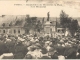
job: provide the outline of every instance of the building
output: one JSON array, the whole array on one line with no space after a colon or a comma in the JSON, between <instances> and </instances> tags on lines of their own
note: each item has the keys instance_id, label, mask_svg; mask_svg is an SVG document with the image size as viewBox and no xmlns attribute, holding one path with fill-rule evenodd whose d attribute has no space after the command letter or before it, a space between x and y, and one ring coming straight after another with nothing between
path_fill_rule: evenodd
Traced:
<instances>
[{"instance_id":1,"label":"building","mask_svg":"<svg viewBox=\"0 0 80 60\"><path fill-rule=\"evenodd\" d=\"M47 17L41 18L43 17L39 17L36 19L41 21L39 22L41 22L44 29L44 30L38 33L39 32L34 32L33 30L28 31L31 33L29 34L35 34L36 33L40 36L44 36L43 35L45 36L48 35L54 37L58 36L56 35L59 34L57 35L63 34L60 32L64 30L64 28L60 27L60 26L57 21L58 20L59 22L59 18L57 19L58 18L54 18L50 17L49 11L47 14ZM26 29L25 31L26 27L24 27L25 21L25 19L31 17L28 15L24 16L20 17L22 16L15 17L14 21L12 21L12 24L11 22L9 23L4 26L5 27L1 26L0 29L0 34L8 34L17 35L21 35L26 33ZM11 25L10 27L9 25L11 23ZM11 17L10 18L11 20ZM18 18L19 18L19 19L18 20ZM64 33L64 32L63 31L63 33Z\"/></svg>"},{"instance_id":2,"label":"building","mask_svg":"<svg viewBox=\"0 0 80 60\"><path fill-rule=\"evenodd\" d=\"M25 34L25 27L24 29L25 20L21 19L23 20L20 20L16 17L15 19L8 23L9 22L5 22L3 27L3 23L0 27L0 34L5 34L16 35L20 35Z\"/></svg>"},{"instance_id":3,"label":"building","mask_svg":"<svg viewBox=\"0 0 80 60\"><path fill-rule=\"evenodd\" d=\"M0 27L0 34L4 34L17 35L21 35L25 33L25 31L23 27L18 27L14 26L16 27Z\"/></svg>"}]
</instances>

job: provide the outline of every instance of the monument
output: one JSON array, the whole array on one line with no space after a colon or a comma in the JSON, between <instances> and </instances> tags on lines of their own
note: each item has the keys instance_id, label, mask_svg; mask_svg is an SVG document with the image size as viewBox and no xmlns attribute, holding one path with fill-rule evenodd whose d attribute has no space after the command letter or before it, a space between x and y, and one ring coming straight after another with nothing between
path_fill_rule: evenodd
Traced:
<instances>
[{"instance_id":1,"label":"monument","mask_svg":"<svg viewBox=\"0 0 80 60\"><path fill-rule=\"evenodd\" d=\"M55 26L54 24L51 20L50 22L50 15L48 11L47 16L47 20L44 25L44 32L46 37L47 35L51 37L51 36L55 35L53 34L56 30L56 26L55 28L56 24ZM55 23L56 23L56 22L55 21Z\"/></svg>"}]
</instances>

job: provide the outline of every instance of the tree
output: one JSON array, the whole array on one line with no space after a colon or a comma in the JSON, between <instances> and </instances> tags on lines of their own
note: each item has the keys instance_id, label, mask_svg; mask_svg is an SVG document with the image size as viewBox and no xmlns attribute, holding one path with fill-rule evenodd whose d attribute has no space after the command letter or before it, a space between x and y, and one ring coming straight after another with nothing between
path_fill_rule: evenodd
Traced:
<instances>
[{"instance_id":1,"label":"tree","mask_svg":"<svg viewBox=\"0 0 80 60\"><path fill-rule=\"evenodd\" d=\"M26 32L29 33L30 30L36 31L35 30L37 19L37 17L29 17L27 18L26 18L25 22L26 20L26 22L24 26L26 28Z\"/></svg>"},{"instance_id":2,"label":"tree","mask_svg":"<svg viewBox=\"0 0 80 60\"><path fill-rule=\"evenodd\" d=\"M25 22L26 20L26 22L24 26L25 27L27 32L29 33L30 30L33 30L36 34L36 32L40 32L43 28L42 24L39 19L38 21L37 18L38 17L30 17L26 18Z\"/></svg>"},{"instance_id":3,"label":"tree","mask_svg":"<svg viewBox=\"0 0 80 60\"><path fill-rule=\"evenodd\" d=\"M71 22L71 20L66 13L62 10L60 16L60 24L65 28L67 28Z\"/></svg>"},{"instance_id":4,"label":"tree","mask_svg":"<svg viewBox=\"0 0 80 60\"><path fill-rule=\"evenodd\" d=\"M17 20L15 24L16 26L20 26L23 22L23 20Z\"/></svg>"},{"instance_id":5,"label":"tree","mask_svg":"<svg viewBox=\"0 0 80 60\"><path fill-rule=\"evenodd\" d=\"M40 21L41 20L37 21L36 28L39 33L42 29L42 25Z\"/></svg>"},{"instance_id":6,"label":"tree","mask_svg":"<svg viewBox=\"0 0 80 60\"><path fill-rule=\"evenodd\" d=\"M74 36L74 34L78 29L79 28L78 21L73 19L71 22L70 26L69 27L70 33L71 31L72 36Z\"/></svg>"},{"instance_id":7,"label":"tree","mask_svg":"<svg viewBox=\"0 0 80 60\"><path fill-rule=\"evenodd\" d=\"M34 31L37 23L37 17L31 17L31 24Z\"/></svg>"},{"instance_id":8,"label":"tree","mask_svg":"<svg viewBox=\"0 0 80 60\"><path fill-rule=\"evenodd\" d=\"M68 28L72 36L73 36L76 31L77 31L78 27L78 21L73 19L74 18L70 17L62 10L60 16L60 24L63 26L61 27Z\"/></svg>"},{"instance_id":9,"label":"tree","mask_svg":"<svg viewBox=\"0 0 80 60\"><path fill-rule=\"evenodd\" d=\"M42 20L42 28L44 28L44 17Z\"/></svg>"}]
</instances>

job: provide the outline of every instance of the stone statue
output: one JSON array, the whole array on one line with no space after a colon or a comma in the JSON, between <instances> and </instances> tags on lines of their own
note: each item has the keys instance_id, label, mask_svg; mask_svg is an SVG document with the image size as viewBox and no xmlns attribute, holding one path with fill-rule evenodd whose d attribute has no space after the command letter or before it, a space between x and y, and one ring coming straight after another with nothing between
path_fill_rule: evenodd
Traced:
<instances>
[{"instance_id":1,"label":"stone statue","mask_svg":"<svg viewBox=\"0 0 80 60\"><path fill-rule=\"evenodd\" d=\"M50 15L48 11L47 16L47 21L49 21L49 17Z\"/></svg>"}]
</instances>

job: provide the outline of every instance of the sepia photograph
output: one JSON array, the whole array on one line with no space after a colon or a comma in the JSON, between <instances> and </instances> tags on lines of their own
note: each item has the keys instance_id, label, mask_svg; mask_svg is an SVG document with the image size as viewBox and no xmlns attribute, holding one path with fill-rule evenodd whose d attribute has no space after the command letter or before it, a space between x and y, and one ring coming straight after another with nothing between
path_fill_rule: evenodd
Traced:
<instances>
[{"instance_id":1,"label":"sepia photograph","mask_svg":"<svg viewBox=\"0 0 80 60\"><path fill-rule=\"evenodd\" d=\"M60 60L73 59L80 59L80 1L78 0L64 0L66 1L60 0L11 0L0 0L0 59L56 59Z\"/></svg>"}]
</instances>

